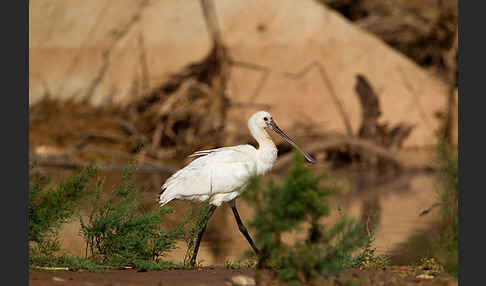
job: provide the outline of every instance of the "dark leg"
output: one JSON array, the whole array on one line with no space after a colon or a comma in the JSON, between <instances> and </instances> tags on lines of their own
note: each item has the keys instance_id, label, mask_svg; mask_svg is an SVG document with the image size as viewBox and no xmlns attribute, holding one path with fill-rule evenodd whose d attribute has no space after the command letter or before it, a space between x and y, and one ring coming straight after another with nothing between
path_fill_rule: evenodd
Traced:
<instances>
[{"instance_id":1,"label":"dark leg","mask_svg":"<svg viewBox=\"0 0 486 286\"><path fill-rule=\"evenodd\" d=\"M259 252L253 241L248 232L246 228L243 224L237 211L235 203L233 203L232 208L233 213L234 215L240 231L245 237L253 249L256 254L258 255Z\"/></svg>"},{"instance_id":2,"label":"dark leg","mask_svg":"<svg viewBox=\"0 0 486 286\"><path fill-rule=\"evenodd\" d=\"M195 266L196 258L197 256L200 243L201 240L204 232L206 228L207 224L209 220L216 208L216 206L212 205L201 223L201 229L198 235L198 237L195 245L194 250L190 263L191 266Z\"/></svg>"}]
</instances>

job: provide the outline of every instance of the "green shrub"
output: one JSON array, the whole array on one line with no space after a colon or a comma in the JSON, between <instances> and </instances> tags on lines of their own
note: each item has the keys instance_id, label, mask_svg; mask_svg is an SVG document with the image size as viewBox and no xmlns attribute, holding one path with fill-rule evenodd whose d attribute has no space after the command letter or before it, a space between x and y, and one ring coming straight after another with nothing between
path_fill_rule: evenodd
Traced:
<instances>
[{"instance_id":1,"label":"green shrub","mask_svg":"<svg viewBox=\"0 0 486 286\"><path fill-rule=\"evenodd\" d=\"M328 228L320 222L321 218L328 216L330 212L330 206L328 200L329 195L336 193L340 190L336 187L322 187L320 181L325 179L325 175L314 175L301 156L294 153L294 165L290 172L284 179L283 183L279 185L271 181L266 188L261 187L258 178L253 179L242 196L255 210L255 215L248 225L255 229L255 241L260 250L258 257L258 268L269 267L275 270L278 277L283 281L297 283L306 283L316 278L336 273L343 269L352 265L353 261L352 252L365 244L367 239L364 226L347 217L342 215L337 223ZM281 238L283 234L302 229L304 224L309 225L306 239L291 245L283 242Z\"/></svg>"},{"instance_id":2,"label":"green shrub","mask_svg":"<svg viewBox=\"0 0 486 286\"><path fill-rule=\"evenodd\" d=\"M436 276L442 273L443 273L444 269L443 265L440 264L435 258L431 257L424 257L422 258L421 258L417 266L417 270L422 270L425 274L432 275Z\"/></svg>"},{"instance_id":3,"label":"green shrub","mask_svg":"<svg viewBox=\"0 0 486 286\"><path fill-rule=\"evenodd\" d=\"M369 269L373 270L384 269L388 268L390 265L391 258L388 254L376 255L376 248L372 245L375 240L374 225L367 225L368 234L368 238L364 247L360 253L354 257L353 267L361 269Z\"/></svg>"},{"instance_id":4,"label":"green shrub","mask_svg":"<svg viewBox=\"0 0 486 286\"><path fill-rule=\"evenodd\" d=\"M256 265L254 259L242 258L244 259L239 259L235 261L230 260L232 259L227 259L224 264L225 268L230 269L236 270L241 269L247 269L254 268Z\"/></svg>"},{"instance_id":5,"label":"green shrub","mask_svg":"<svg viewBox=\"0 0 486 286\"><path fill-rule=\"evenodd\" d=\"M98 183L95 194L91 204L87 222L80 218L81 226L81 232L92 258L106 264L115 265L129 265L146 269L154 265L165 264L161 259L165 253L175 247L176 240L180 238L182 234L183 226L181 225L169 230L163 230L164 217L173 210L158 207L143 214L138 210L140 205L137 196L139 192L130 181L135 167L125 169L122 179L124 181L112 192L108 194L106 198L102 198L102 182Z\"/></svg>"},{"instance_id":6,"label":"green shrub","mask_svg":"<svg viewBox=\"0 0 486 286\"><path fill-rule=\"evenodd\" d=\"M38 256L50 257L59 250L58 231L60 226L71 218L78 208L79 201L88 190L89 184L96 175L96 168L90 166L73 175L66 180L62 180L58 185L48 187L50 180L49 178L41 175L32 175L29 179L29 200L28 207L29 229L29 250L31 258Z\"/></svg>"}]
</instances>

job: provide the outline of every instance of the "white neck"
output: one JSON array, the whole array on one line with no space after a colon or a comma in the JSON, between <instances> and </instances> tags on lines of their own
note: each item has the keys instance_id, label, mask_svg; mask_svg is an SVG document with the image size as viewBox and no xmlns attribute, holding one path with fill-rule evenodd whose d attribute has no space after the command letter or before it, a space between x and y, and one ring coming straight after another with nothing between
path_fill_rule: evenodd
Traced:
<instances>
[{"instance_id":1,"label":"white neck","mask_svg":"<svg viewBox=\"0 0 486 286\"><path fill-rule=\"evenodd\" d=\"M259 150L268 148L272 149L276 147L272 139L269 134L268 134L264 128L255 127L254 125L250 125L249 128L252 135L255 139L259 145L257 149Z\"/></svg>"},{"instance_id":2,"label":"white neck","mask_svg":"<svg viewBox=\"0 0 486 286\"><path fill-rule=\"evenodd\" d=\"M264 128L260 128L251 126L249 126L250 131L252 135L255 139L259 145L257 149L257 155L259 159L259 174L263 174L267 172L273 165L277 157L277 150L276 146L270 136Z\"/></svg>"}]
</instances>

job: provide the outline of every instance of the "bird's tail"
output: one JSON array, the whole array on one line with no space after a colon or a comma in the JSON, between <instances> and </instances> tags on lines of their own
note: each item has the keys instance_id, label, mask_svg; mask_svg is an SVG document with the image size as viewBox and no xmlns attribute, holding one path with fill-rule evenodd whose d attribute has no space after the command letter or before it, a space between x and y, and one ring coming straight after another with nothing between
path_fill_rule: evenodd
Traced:
<instances>
[{"instance_id":1,"label":"bird's tail","mask_svg":"<svg viewBox=\"0 0 486 286\"><path fill-rule=\"evenodd\" d=\"M165 205L174 199L172 198L166 199L162 199L162 198L159 200L160 206L161 207Z\"/></svg>"},{"instance_id":2,"label":"bird's tail","mask_svg":"<svg viewBox=\"0 0 486 286\"><path fill-rule=\"evenodd\" d=\"M168 187L164 187L159 194L159 200L160 206L163 206L173 200L174 198L170 196L166 193L165 192L167 188Z\"/></svg>"}]
</instances>

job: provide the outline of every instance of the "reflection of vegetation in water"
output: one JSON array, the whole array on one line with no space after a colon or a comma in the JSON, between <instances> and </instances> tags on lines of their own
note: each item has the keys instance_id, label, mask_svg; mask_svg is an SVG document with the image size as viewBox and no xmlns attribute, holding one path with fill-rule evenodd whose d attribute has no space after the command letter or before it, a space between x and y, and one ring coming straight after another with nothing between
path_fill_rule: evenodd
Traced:
<instances>
[{"instance_id":1,"label":"reflection of vegetation in water","mask_svg":"<svg viewBox=\"0 0 486 286\"><path fill-rule=\"evenodd\" d=\"M451 274L457 276L458 270L458 164L458 156L457 151L451 149L445 142L441 142L437 148L438 159L440 164L441 170L440 178L437 189L438 197L437 205L440 206L440 216L439 220L427 229L416 233L409 237L406 243L399 248L392 257L392 262L396 264L415 264L425 257L435 257L437 261L444 265L446 271Z\"/></svg>"},{"instance_id":2,"label":"reflection of vegetation in water","mask_svg":"<svg viewBox=\"0 0 486 286\"><path fill-rule=\"evenodd\" d=\"M255 214L249 224L255 231L255 241L260 250L258 257L258 267L270 267L275 270L278 277L286 282L307 283L312 280L332 274L353 265L353 259L352 252L365 244L368 238L364 226L343 215L337 223L329 227L323 224L320 220L330 214L330 206L328 200L329 195L337 193L340 189L332 185L324 187L319 183L325 176L317 176L306 166L302 156L295 154L293 167L289 174L285 177L282 184L270 182L267 187L262 187L256 177L242 195L255 210ZM307 235L304 239L293 244L285 243L282 239L283 235L302 229L303 225L309 225Z\"/></svg>"}]
</instances>

